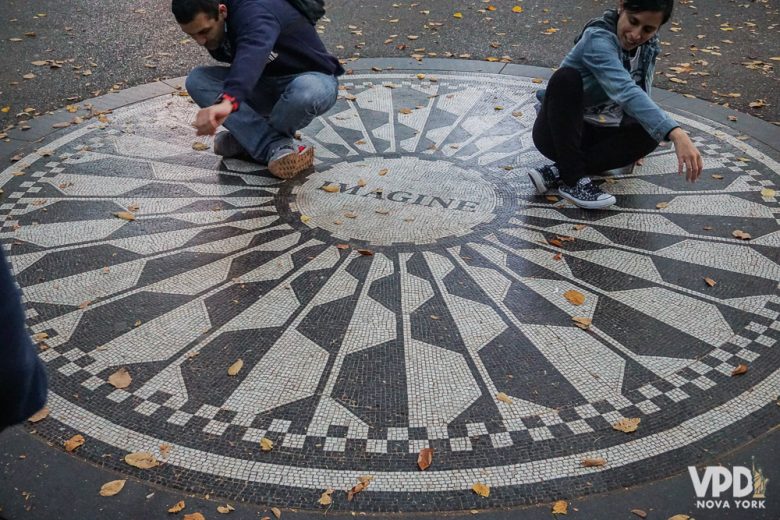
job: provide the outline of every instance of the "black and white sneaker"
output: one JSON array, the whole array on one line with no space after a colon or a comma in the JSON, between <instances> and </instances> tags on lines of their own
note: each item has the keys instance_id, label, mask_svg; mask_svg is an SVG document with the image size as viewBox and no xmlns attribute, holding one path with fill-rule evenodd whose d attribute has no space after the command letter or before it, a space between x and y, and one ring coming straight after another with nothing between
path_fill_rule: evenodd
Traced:
<instances>
[{"instance_id":1,"label":"black and white sneaker","mask_svg":"<svg viewBox=\"0 0 780 520\"><path fill-rule=\"evenodd\" d=\"M540 168L528 171L528 174L538 192L541 196L559 185L560 175L556 164L551 165L547 165Z\"/></svg>"},{"instance_id":2,"label":"black and white sneaker","mask_svg":"<svg viewBox=\"0 0 780 520\"><path fill-rule=\"evenodd\" d=\"M562 183L559 187L559 195L564 198L569 200L579 207L587 209L598 209L607 207L616 203L616 197L603 191L598 186L593 183L589 177L582 177L573 187Z\"/></svg>"}]
</instances>

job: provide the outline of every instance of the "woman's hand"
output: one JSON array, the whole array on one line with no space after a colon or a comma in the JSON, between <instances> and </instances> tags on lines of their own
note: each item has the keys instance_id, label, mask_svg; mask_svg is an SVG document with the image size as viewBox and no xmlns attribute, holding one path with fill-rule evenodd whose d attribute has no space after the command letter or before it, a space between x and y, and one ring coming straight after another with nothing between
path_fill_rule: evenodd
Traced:
<instances>
[{"instance_id":1,"label":"woman's hand","mask_svg":"<svg viewBox=\"0 0 780 520\"><path fill-rule=\"evenodd\" d=\"M678 127L671 131L668 138L674 143L675 150L678 160L678 173L682 175L685 170L686 178L689 182L695 182L699 177L703 169L703 161L701 155L685 131Z\"/></svg>"}]
</instances>

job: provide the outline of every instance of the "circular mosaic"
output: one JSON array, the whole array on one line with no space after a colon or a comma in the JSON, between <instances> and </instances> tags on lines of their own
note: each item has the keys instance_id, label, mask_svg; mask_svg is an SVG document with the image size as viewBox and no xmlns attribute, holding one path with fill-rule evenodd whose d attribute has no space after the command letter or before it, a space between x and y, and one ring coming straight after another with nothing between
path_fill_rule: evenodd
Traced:
<instances>
[{"instance_id":1,"label":"circular mosaic","mask_svg":"<svg viewBox=\"0 0 780 520\"><path fill-rule=\"evenodd\" d=\"M283 183L259 166L194 150L190 123L197 109L185 96L164 96L113 113L110 122L79 127L0 173L2 238L23 291L28 318L51 376L50 419L35 425L40 434L57 443L78 432L88 439L76 454L112 468L180 489L273 504L313 508L325 488L350 489L362 474L375 478L352 502L334 494L335 507L374 510L450 510L521 504L613 488L679 471L704 453L695 450L737 425L745 431L777 419L774 401L780 388L778 262L777 162L711 122L677 116L704 155L706 171L695 186L678 176L674 150L662 146L631 173L601 178L619 203L605 211L583 211L553 197L537 197L525 172L546 162L531 144L536 83L505 76L374 74L342 77L342 95L330 113L303 130L304 140L317 148L315 172ZM124 453L149 450L167 464L144 472L123 464ZM417 469L417 453L433 447L433 466L423 473ZM122 368L133 378L129 386L118 389L108 378ZM632 435L612 429L623 418L642 420ZM470 491L478 481L493 488L487 500ZM606 466L585 468L580 461L604 457ZM750 368L747 375L731 376L742 363ZM260 449L263 438L274 443L270 452ZM750 241L733 236L735 229L751 235Z\"/></svg>"}]
</instances>

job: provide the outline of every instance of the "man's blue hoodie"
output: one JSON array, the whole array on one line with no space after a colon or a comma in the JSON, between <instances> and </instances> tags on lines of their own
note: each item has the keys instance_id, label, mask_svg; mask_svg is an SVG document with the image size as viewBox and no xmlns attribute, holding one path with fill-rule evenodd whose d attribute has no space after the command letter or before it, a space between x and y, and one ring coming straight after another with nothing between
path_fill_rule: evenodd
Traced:
<instances>
[{"instance_id":1,"label":"man's blue hoodie","mask_svg":"<svg viewBox=\"0 0 780 520\"><path fill-rule=\"evenodd\" d=\"M0 248L0 429L22 422L44 406L47 392L47 378L43 364L38 357L27 330L18 290L12 276L1 247Z\"/></svg>"},{"instance_id":2,"label":"man's blue hoodie","mask_svg":"<svg viewBox=\"0 0 780 520\"><path fill-rule=\"evenodd\" d=\"M230 72L224 83L223 92L236 98L239 103L244 102L262 75L280 76L312 72L319 72L338 76L345 72L336 58L328 52L311 22L287 0L224 0L227 7L226 34L220 47L210 53L215 60L231 63Z\"/></svg>"}]
</instances>

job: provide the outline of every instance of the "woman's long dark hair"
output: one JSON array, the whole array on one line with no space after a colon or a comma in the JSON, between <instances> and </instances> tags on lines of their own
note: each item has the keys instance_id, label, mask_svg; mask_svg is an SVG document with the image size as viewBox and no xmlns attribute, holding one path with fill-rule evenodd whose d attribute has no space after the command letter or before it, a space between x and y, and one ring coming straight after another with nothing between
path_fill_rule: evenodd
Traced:
<instances>
[{"instance_id":1,"label":"woman's long dark hair","mask_svg":"<svg viewBox=\"0 0 780 520\"><path fill-rule=\"evenodd\" d=\"M674 0L623 0L623 8L628 11L637 13L638 12L649 11L662 12L663 14L662 24L665 24L671 17L674 5Z\"/></svg>"}]
</instances>

